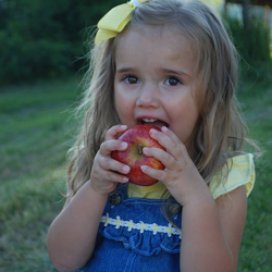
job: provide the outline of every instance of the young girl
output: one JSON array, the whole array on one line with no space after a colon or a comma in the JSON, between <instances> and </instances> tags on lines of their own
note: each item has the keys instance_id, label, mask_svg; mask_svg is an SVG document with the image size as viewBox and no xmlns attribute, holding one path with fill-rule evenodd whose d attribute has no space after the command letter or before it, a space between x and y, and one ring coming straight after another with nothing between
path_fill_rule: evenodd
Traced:
<instances>
[{"instance_id":1,"label":"young girl","mask_svg":"<svg viewBox=\"0 0 272 272\"><path fill-rule=\"evenodd\" d=\"M150 0L146 1L133 1L115 7L100 20L91 59L91 79L81 108L86 109L85 121L82 130L74 147L68 182L68 196L65 206L50 227L48 241L49 255L59 271L101 271L120 272L140 271L225 272L236 271L239 249L246 217L247 198L254 185L254 166L252 154L243 152L244 134L244 125L237 109L235 93L237 70L235 49L219 19L202 3L177 0ZM142 172L160 181L154 185L144 187L131 184L126 175L130 172L130 167L111 158L111 151L127 149L127 144L118 139L119 134L138 123L159 125L160 130L151 130L150 135L166 149L144 148L144 154L155 158L164 164L165 170L156 170L146 166L142 167Z\"/></svg>"}]
</instances>

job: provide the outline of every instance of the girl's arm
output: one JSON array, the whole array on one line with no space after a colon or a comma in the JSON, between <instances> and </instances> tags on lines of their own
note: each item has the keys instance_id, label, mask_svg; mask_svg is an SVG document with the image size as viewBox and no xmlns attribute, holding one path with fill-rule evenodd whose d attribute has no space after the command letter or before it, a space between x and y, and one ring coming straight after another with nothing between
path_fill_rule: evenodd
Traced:
<instances>
[{"instance_id":1,"label":"girl's arm","mask_svg":"<svg viewBox=\"0 0 272 272\"><path fill-rule=\"evenodd\" d=\"M245 222L247 206L245 187L241 187L214 201L208 191L206 196L203 196L204 188L200 197L194 201L190 202L183 206L182 222L182 234L183 232L182 244L181 263L182 271L187 272L199 271L203 272L207 271L212 272L233 272L237 271L237 265L239 250Z\"/></svg>"},{"instance_id":2,"label":"girl's arm","mask_svg":"<svg viewBox=\"0 0 272 272\"><path fill-rule=\"evenodd\" d=\"M180 262L182 272L235 272L236 270L239 248L245 221L247 205L245 188L243 186L216 200L213 199L208 187L188 154L185 146L172 131L167 128L163 127L161 131L151 131L151 136L155 139L159 141L161 145L165 147L165 151L157 148L145 148L144 153L149 156L153 156L162 162L165 166L165 170L156 170L149 167L143 167L142 170L147 174L163 182L171 194L182 206L182 238Z\"/></svg>"},{"instance_id":3,"label":"girl's arm","mask_svg":"<svg viewBox=\"0 0 272 272\"><path fill-rule=\"evenodd\" d=\"M59 271L71 271L84 265L92 254L95 244L100 219L107 199L107 195L97 193L92 187L89 180L82 187L72 199L66 204L64 208L50 226L48 236L48 250L51 260Z\"/></svg>"},{"instance_id":4,"label":"girl's arm","mask_svg":"<svg viewBox=\"0 0 272 272\"><path fill-rule=\"evenodd\" d=\"M55 266L61 271L72 271L83 266L92 255L95 245L99 223L109 194L115 189L118 183L125 183L129 180L124 175L130 171L129 167L111 158L111 152L115 150L126 150L127 144L115 139L116 135L125 130L126 126L117 125L109 129L106 134L105 139L95 157L91 171L90 178L70 200L50 226L48 236L48 249L49 255Z\"/></svg>"}]
</instances>

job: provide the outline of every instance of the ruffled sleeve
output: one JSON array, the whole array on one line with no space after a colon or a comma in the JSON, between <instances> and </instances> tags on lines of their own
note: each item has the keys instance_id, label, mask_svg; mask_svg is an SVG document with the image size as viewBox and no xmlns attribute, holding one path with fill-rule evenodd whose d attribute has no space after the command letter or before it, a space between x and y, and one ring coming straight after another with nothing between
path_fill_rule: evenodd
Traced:
<instances>
[{"instance_id":1,"label":"ruffled sleeve","mask_svg":"<svg viewBox=\"0 0 272 272\"><path fill-rule=\"evenodd\" d=\"M216 174L212 179L209 185L212 194L214 199L215 199L227 193L228 193L237 188L244 185L246 188L247 197L253 189L255 181L255 169L253 155L249 153L247 154L239 155L228 159L226 164L223 168L222 172Z\"/></svg>"}]
</instances>

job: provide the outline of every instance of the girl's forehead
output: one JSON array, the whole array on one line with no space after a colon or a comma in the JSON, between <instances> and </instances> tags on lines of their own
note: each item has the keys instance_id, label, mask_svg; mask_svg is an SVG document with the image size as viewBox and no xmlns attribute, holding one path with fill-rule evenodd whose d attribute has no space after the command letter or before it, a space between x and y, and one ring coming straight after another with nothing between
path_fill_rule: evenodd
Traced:
<instances>
[{"instance_id":1,"label":"girl's forehead","mask_svg":"<svg viewBox=\"0 0 272 272\"><path fill-rule=\"evenodd\" d=\"M116 38L116 47L124 47L138 45L142 42L145 41L144 47L145 44L152 43L154 50L162 44L166 45L164 46L165 50L172 50L176 47L179 49L185 49L193 53L193 47L194 49L193 43L185 33L176 27L168 25L148 25L144 26L140 25L130 26L122 33Z\"/></svg>"},{"instance_id":2,"label":"girl's forehead","mask_svg":"<svg viewBox=\"0 0 272 272\"><path fill-rule=\"evenodd\" d=\"M174 64L182 63L189 67L190 65L190 70L192 71L196 62L196 57L191 40L178 29L167 25L148 26L145 27L137 26L130 27L118 37L117 37L115 45L115 61L119 62L121 59L126 61L129 60L139 61L144 55L145 57L144 62L151 62L151 61L162 64L164 60L167 60L169 64L173 63Z\"/></svg>"},{"instance_id":3,"label":"girl's forehead","mask_svg":"<svg viewBox=\"0 0 272 272\"><path fill-rule=\"evenodd\" d=\"M148 37L151 39L155 37L156 38L160 37L161 38L165 38L167 39L176 37L179 38L181 37L189 41L188 35L186 35L186 32L180 29L178 26L170 24L161 24L151 25L137 24L139 25L134 24L129 26L128 26L126 30L122 33L120 34L121 38L123 36L127 36L131 33L135 34L138 33L139 35L143 35Z\"/></svg>"}]
</instances>

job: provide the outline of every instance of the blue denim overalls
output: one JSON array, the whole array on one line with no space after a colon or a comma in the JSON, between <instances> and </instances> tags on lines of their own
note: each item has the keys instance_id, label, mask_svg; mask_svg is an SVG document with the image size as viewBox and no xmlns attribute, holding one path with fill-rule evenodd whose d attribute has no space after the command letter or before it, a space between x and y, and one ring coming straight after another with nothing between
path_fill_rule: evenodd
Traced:
<instances>
[{"instance_id":1,"label":"blue denim overalls","mask_svg":"<svg viewBox=\"0 0 272 272\"><path fill-rule=\"evenodd\" d=\"M77 272L140 272L179 272L179 257L181 237L181 231L166 220L161 211L163 205L165 200L140 198L128 198L127 193L126 186L120 186L118 190L118 199L117 203L109 200L105 208L101 222L96 247L93 255L86 266ZM178 226L182 225L180 213L173 218L174 223Z\"/></svg>"}]
</instances>

